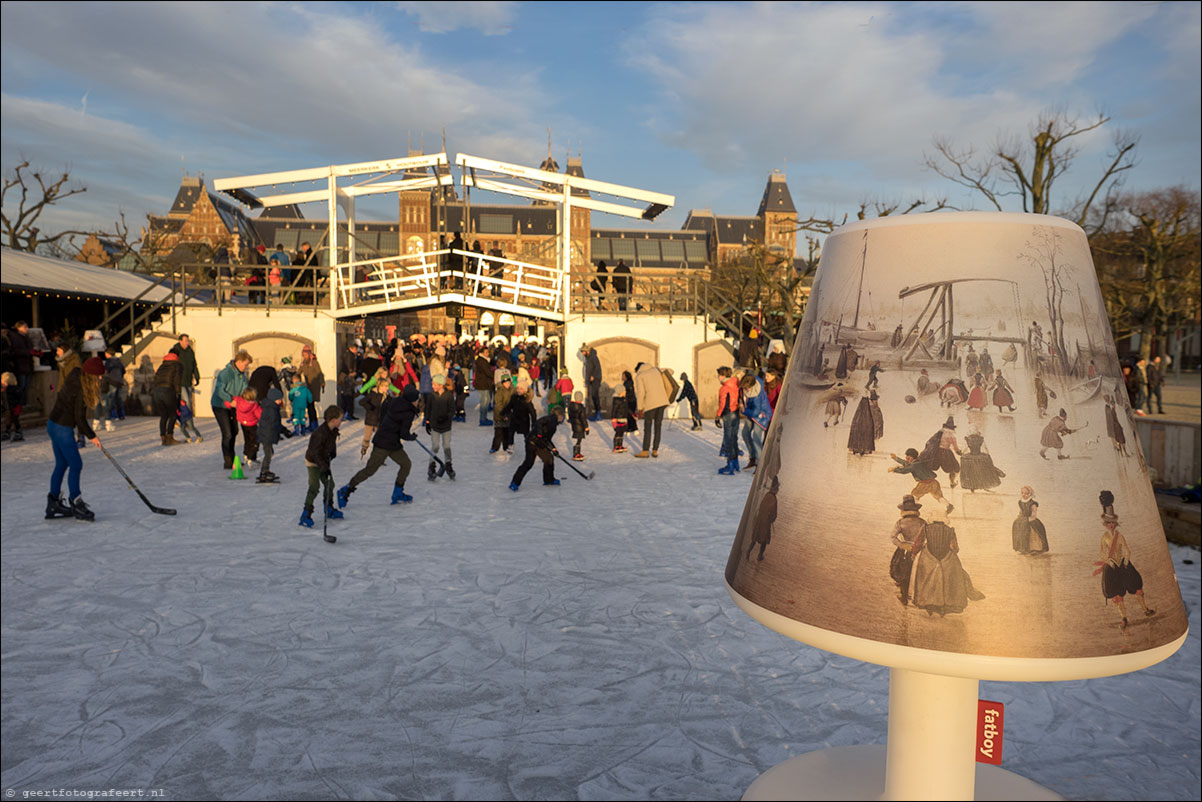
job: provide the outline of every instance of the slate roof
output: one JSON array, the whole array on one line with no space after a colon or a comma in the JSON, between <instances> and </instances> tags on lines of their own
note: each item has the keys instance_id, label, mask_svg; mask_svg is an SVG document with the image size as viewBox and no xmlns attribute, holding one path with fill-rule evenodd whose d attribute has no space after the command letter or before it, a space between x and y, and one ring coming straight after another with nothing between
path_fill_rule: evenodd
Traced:
<instances>
[{"instance_id":1,"label":"slate roof","mask_svg":"<svg viewBox=\"0 0 1202 802\"><path fill-rule=\"evenodd\" d=\"M613 266L622 258L630 267L665 268L704 268L708 260L707 234L700 231L666 231L635 229L594 229L590 241L591 258L594 263L605 261L608 266Z\"/></svg>"},{"instance_id":2,"label":"slate roof","mask_svg":"<svg viewBox=\"0 0 1202 802\"><path fill-rule=\"evenodd\" d=\"M776 212L792 214L796 214L796 209L794 205L783 173L773 172L769 177L757 214L761 216L768 212Z\"/></svg>"}]
</instances>

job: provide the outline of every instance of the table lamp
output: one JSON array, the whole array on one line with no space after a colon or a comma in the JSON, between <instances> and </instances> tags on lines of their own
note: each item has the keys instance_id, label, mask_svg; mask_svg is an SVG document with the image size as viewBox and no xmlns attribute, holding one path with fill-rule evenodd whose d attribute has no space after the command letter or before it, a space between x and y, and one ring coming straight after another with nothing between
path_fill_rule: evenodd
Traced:
<instances>
[{"instance_id":1,"label":"table lamp","mask_svg":"<svg viewBox=\"0 0 1202 802\"><path fill-rule=\"evenodd\" d=\"M1058 798L1032 781L976 761L978 681L1052 681L1108 676L1147 667L1172 655L1186 639L1187 621L1084 231L1066 220L1042 215L966 212L884 218L845 225L828 236L776 409L724 574L734 602L760 623L811 646L891 668L887 746L840 747L797 757L766 772L749 788L745 799L887 798L891 799Z\"/></svg>"}]
</instances>

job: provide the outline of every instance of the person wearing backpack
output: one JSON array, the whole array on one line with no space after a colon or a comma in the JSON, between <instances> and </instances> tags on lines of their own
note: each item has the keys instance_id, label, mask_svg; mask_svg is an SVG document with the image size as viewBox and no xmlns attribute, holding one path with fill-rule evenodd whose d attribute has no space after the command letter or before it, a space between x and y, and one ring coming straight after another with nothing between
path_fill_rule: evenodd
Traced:
<instances>
[{"instance_id":1,"label":"person wearing backpack","mask_svg":"<svg viewBox=\"0 0 1202 802\"><path fill-rule=\"evenodd\" d=\"M635 377L634 381L637 404L644 421L643 449L633 456L639 458L658 457L664 411L670 402L666 379L660 369L649 363L637 363L635 370Z\"/></svg>"}]
</instances>

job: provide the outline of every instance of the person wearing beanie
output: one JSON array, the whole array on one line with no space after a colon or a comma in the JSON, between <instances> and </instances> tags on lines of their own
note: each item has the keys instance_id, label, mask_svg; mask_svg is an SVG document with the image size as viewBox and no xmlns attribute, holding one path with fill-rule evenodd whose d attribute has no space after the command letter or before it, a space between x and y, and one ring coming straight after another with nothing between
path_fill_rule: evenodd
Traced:
<instances>
[{"instance_id":1,"label":"person wearing beanie","mask_svg":"<svg viewBox=\"0 0 1202 802\"><path fill-rule=\"evenodd\" d=\"M348 484L339 489L337 495L338 507L343 508L348 504L350 495L390 459L397 464L398 468L391 499L392 504L412 502L413 497L404 492L404 485L411 468L411 461L403 449L401 441L412 441L417 439L417 435L409 431L418 412L417 405L419 394L416 387L410 383L399 393L389 390L379 409L378 426L372 439L372 450L367 465L355 474ZM391 387L385 380L384 386Z\"/></svg>"},{"instance_id":2,"label":"person wearing beanie","mask_svg":"<svg viewBox=\"0 0 1202 802\"><path fill-rule=\"evenodd\" d=\"M432 481L445 474L452 480L456 478L452 465L451 442L451 429L456 410L456 400L445 374L439 373L432 377L433 392L430 397L427 407L425 428L431 439L431 451L436 457L443 449L443 464L440 468L432 457L429 463L428 468L428 479Z\"/></svg>"},{"instance_id":3,"label":"person wearing beanie","mask_svg":"<svg viewBox=\"0 0 1202 802\"><path fill-rule=\"evenodd\" d=\"M93 356L81 366L72 368L61 381L59 392L47 422L47 430L55 459L55 466L52 473L45 517L49 519L75 516L79 520L93 521L96 516L81 498L81 482L82 462L74 431L98 448L102 445L88 421L89 413L100 400L100 377L105 373L103 361ZM68 480L69 503L60 496L64 474ZM64 355L75 353L64 349ZM60 366L65 361L59 356Z\"/></svg>"},{"instance_id":4,"label":"person wearing beanie","mask_svg":"<svg viewBox=\"0 0 1202 802\"><path fill-rule=\"evenodd\" d=\"M320 486L323 491L323 502L327 518L340 519L345 516L333 506L334 486L331 469L331 462L336 456L336 443L339 428L342 422L342 411L337 405L331 405L324 410L324 421L312 434L305 455L305 462L308 473L308 487L303 509L298 525L311 528L315 525L312 516L314 509L313 504ZM336 538L327 534L325 538L327 542L335 542Z\"/></svg>"},{"instance_id":5,"label":"person wearing beanie","mask_svg":"<svg viewBox=\"0 0 1202 802\"><path fill-rule=\"evenodd\" d=\"M182 375L180 359L176 353L167 352L154 375L152 383L152 394L155 410L159 416L160 435L163 446L172 446L181 442L174 439L174 432L177 414L181 398L181 385Z\"/></svg>"},{"instance_id":6,"label":"person wearing beanie","mask_svg":"<svg viewBox=\"0 0 1202 802\"><path fill-rule=\"evenodd\" d=\"M266 398L260 402L260 412L257 428L257 439L263 450L263 457L257 482L262 483L271 483L278 482L278 476L269 470L275 446L279 441L283 428L282 417L283 395L279 388L272 386L267 391Z\"/></svg>"}]
</instances>

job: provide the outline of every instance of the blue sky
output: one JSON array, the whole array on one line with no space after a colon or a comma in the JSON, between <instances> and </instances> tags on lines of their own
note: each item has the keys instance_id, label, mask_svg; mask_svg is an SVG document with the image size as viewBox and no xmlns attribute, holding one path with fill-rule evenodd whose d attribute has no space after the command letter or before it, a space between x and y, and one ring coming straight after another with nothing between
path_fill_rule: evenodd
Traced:
<instances>
[{"instance_id":1,"label":"blue sky","mask_svg":"<svg viewBox=\"0 0 1202 802\"><path fill-rule=\"evenodd\" d=\"M410 144L436 152L445 126L448 150L536 166L546 152L549 126L555 159L580 152L589 177L676 195L678 204L655 225L677 228L691 207L729 214L754 214L769 171L784 169L800 216L841 217L863 202L945 198L958 207L986 208L978 199L922 167L935 135L987 149L1003 134L1023 134L1041 111L1056 107L1087 118L1102 111L1114 120L1081 141L1079 158L1058 199L1066 206L1100 168L1116 128L1139 135L1138 166L1126 179L1130 190L1201 183L1200 3L531 3L4 3L0 31L2 152L5 171L23 158L52 171L67 166L89 189L47 215L43 228L109 228L122 210L136 227L148 212L165 213L184 170L214 178L405 155ZM395 200L360 206L360 217L396 218ZM646 225L609 219L593 225Z\"/></svg>"}]
</instances>

